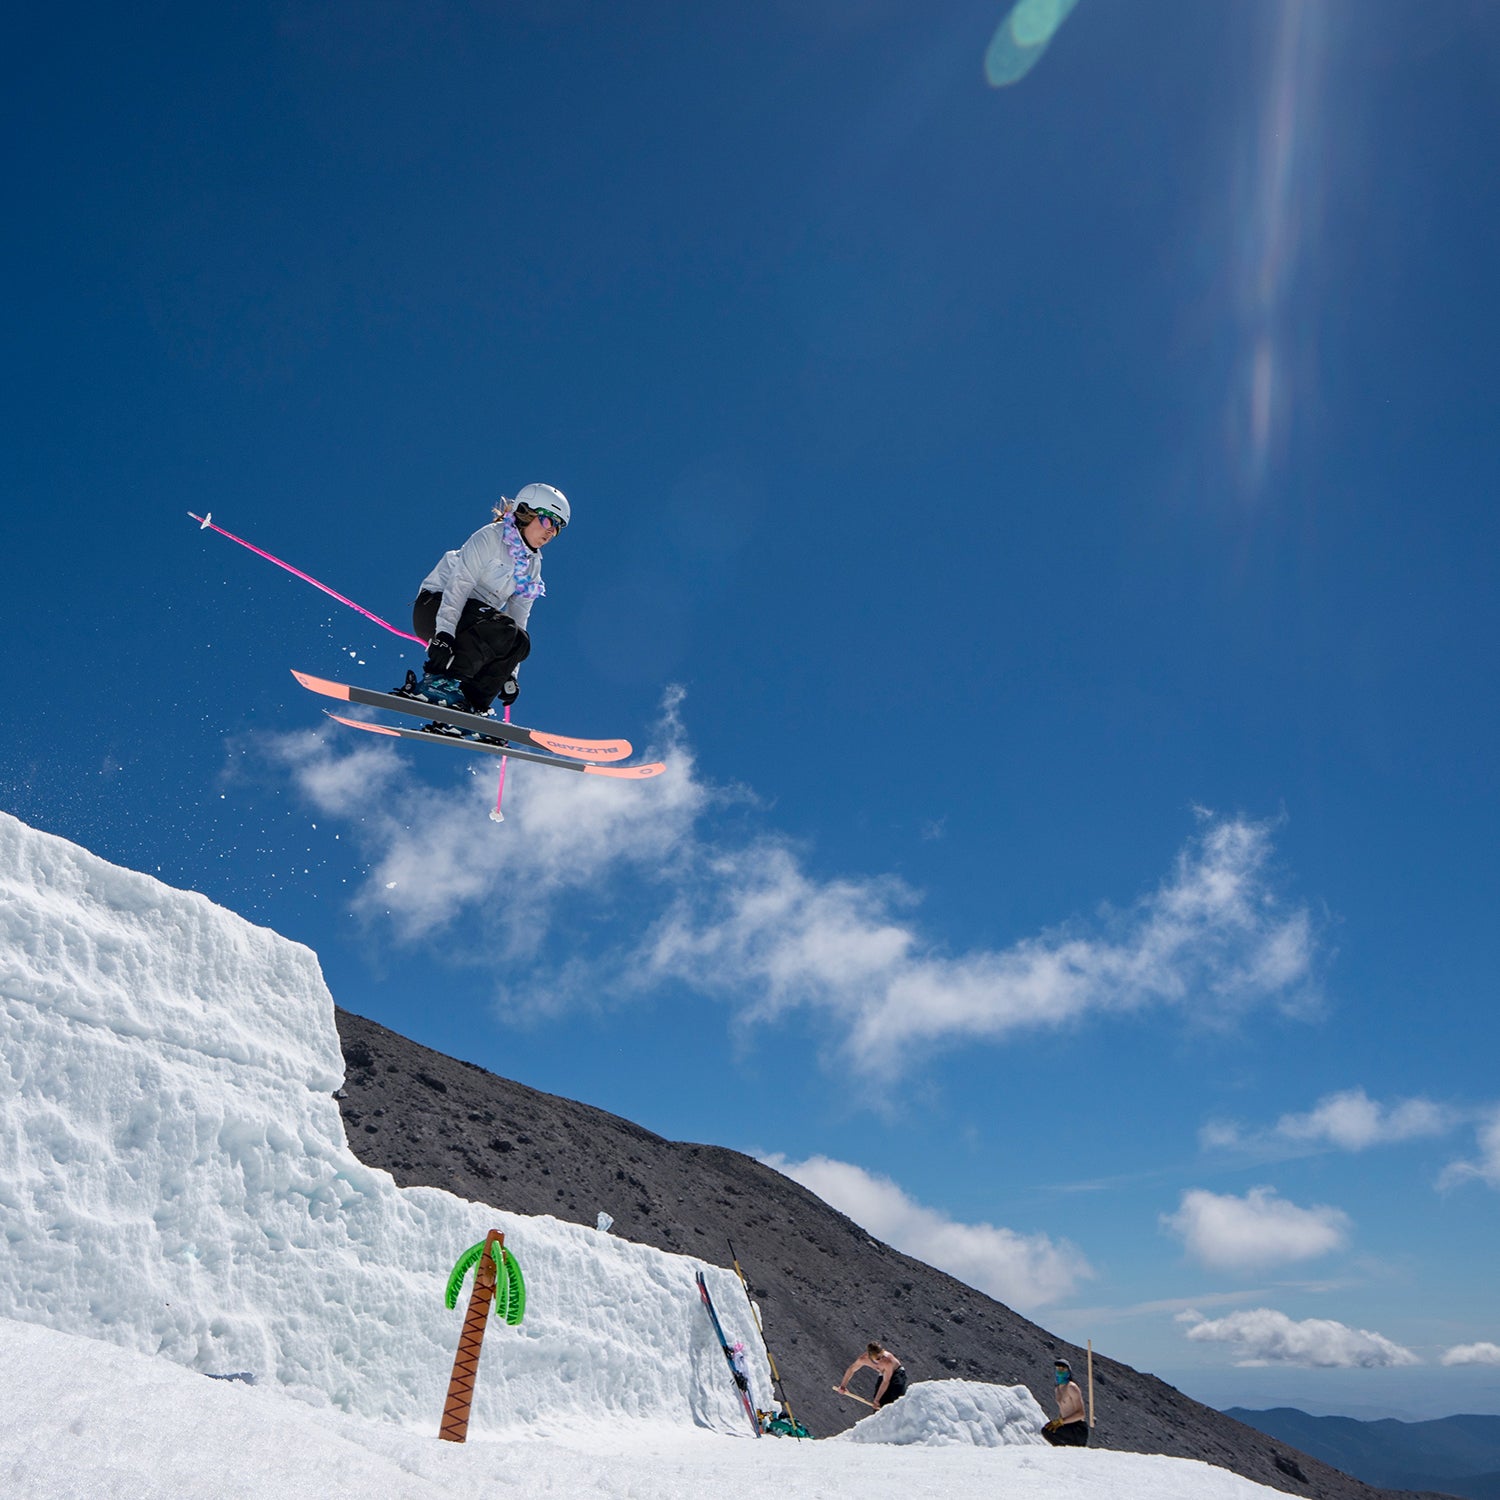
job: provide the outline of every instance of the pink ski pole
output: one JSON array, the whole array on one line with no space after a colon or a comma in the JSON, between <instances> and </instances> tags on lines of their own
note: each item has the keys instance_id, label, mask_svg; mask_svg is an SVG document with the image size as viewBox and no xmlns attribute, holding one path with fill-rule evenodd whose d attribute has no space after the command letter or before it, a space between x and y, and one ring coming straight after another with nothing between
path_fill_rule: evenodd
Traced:
<instances>
[{"instance_id":1,"label":"pink ski pole","mask_svg":"<svg viewBox=\"0 0 1500 1500\"><path fill-rule=\"evenodd\" d=\"M504 822L504 816L501 807L503 795L508 758L502 755L500 765L496 804L490 815L491 821ZM505 705L503 716L504 722L508 724L510 720L510 705Z\"/></svg>"},{"instance_id":2,"label":"pink ski pole","mask_svg":"<svg viewBox=\"0 0 1500 1500\"><path fill-rule=\"evenodd\" d=\"M393 634L425 647L429 644L421 638L403 631L304 572L212 522L211 511L201 517L189 511L190 517L199 523L200 529L210 529L280 567L346 605ZM504 821L502 806L507 761L507 757L501 756L496 805L490 816L493 821ZM510 723L510 709L508 704L504 711L504 722Z\"/></svg>"},{"instance_id":3,"label":"pink ski pole","mask_svg":"<svg viewBox=\"0 0 1500 1500\"><path fill-rule=\"evenodd\" d=\"M200 529L210 529L271 562L329 595L393 634L426 647L428 643L415 636L399 629L338 592L284 561L213 523L210 511L201 517L189 512L190 517L199 523Z\"/></svg>"}]
</instances>

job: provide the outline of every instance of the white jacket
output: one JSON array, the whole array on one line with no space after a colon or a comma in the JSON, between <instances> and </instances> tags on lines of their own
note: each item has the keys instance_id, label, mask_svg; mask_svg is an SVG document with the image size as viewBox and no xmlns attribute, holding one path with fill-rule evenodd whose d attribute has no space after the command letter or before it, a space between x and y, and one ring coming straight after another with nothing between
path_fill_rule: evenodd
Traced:
<instances>
[{"instance_id":1,"label":"white jacket","mask_svg":"<svg viewBox=\"0 0 1500 1500\"><path fill-rule=\"evenodd\" d=\"M517 594L523 580L534 581L536 598L543 595L540 551L527 548L517 535L513 515L486 525L473 534L460 549L447 552L420 585L423 591L440 592L443 596L434 631L454 635L464 604L472 597L508 614L517 625L525 629L534 600L529 589ZM508 543L507 533L516 538L526 561L518 576L518 563Z\"/></svg>"}]
</instances>

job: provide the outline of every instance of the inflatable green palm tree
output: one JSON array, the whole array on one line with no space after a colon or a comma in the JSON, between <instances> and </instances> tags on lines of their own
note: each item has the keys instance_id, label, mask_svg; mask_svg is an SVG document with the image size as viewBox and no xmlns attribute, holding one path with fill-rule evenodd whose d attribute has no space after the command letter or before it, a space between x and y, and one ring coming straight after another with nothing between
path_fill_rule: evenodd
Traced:
<instances>
[{"instance_id":1,"label":"inflatable green palm tree","mask_svg":"<svg viewBox=\"0 0 1500 1500\"><path fill-rule=\"evenodd\" d=\"M450 1309L455 1307L469 1270L478 1266L460 1337L439 1434L441 1439L457 1442L465 1441L485 1330L492 1301L508 1325L518 1325L524 1316L526 1293L520 1269L513 1255L504 1247L504 1234L492 1229L483 1243L469 1247L459 1258L450 1275L444 1299Z\"/></svg>"}]
</instances>

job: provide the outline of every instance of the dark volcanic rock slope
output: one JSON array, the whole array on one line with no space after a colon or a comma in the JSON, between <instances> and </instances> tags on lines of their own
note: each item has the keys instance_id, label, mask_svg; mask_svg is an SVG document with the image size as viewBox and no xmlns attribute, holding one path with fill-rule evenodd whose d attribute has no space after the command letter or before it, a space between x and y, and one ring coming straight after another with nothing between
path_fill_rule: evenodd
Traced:
<instances>
[{"instance_id":1,"label":"dark volcanic rock slope","mask_svg":"<svg viewBox=\"0 0 1500 1500\"><path fill-rule=\"evenodd\" d=\"M543 1093L428 1049L342 1009L336 1014L348 1073L340 1101L351 1145L363 1162L390 1171L399 1184L436 1186L510 1212L593 1224L600 1209L614 1216L613 1234L727 1267L731 1239L752 1286L793 1410L820 1437L845 1429L865 1411L830 1389L851 1358L872 1338L897 1351L914 1381L954 1378L1027 1385L1050 1413L1051 1362L1060 1354L1082 1373L1084 1353L961 1282L882 1244L798 1184L743 1154L723 1148L671 1142L608 1112ZM1158 1379L1095 1353L1096 1443L1106 1447L1203 1459L1287 1492L1330 1500L1374 1500L1380 1492L1182 1395Z\"/></svg>"}]
</instances>

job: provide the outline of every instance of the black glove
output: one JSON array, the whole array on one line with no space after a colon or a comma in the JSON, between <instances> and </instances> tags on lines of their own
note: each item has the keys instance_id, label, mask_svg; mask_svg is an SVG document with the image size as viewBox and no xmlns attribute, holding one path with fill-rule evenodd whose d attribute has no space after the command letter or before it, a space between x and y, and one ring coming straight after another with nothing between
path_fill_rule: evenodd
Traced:
<instances>
[{"instance_id":1,"label":"black glove","mask_svg":"<svg viewBox=\"0 0 1500 1500\"><path fill-rule=\"evenodd\" d=\"M519 684L513 675L504 682L497 695L498 701L505 707L512 706L519 696Z\"/></svg>"},{"instance_id":2,"label":"black glove","mask_svg":"<svg viewBox=\"0 0 1500 1500\"><path fill-rule=\"evenodd\" d=\"M448 674L452 666L456 653L456 643L453 636L447 632L436 633L429 643L428 657L425 666L426 671L432 676L443 676Z\"/></svg>"}]
</instances>

